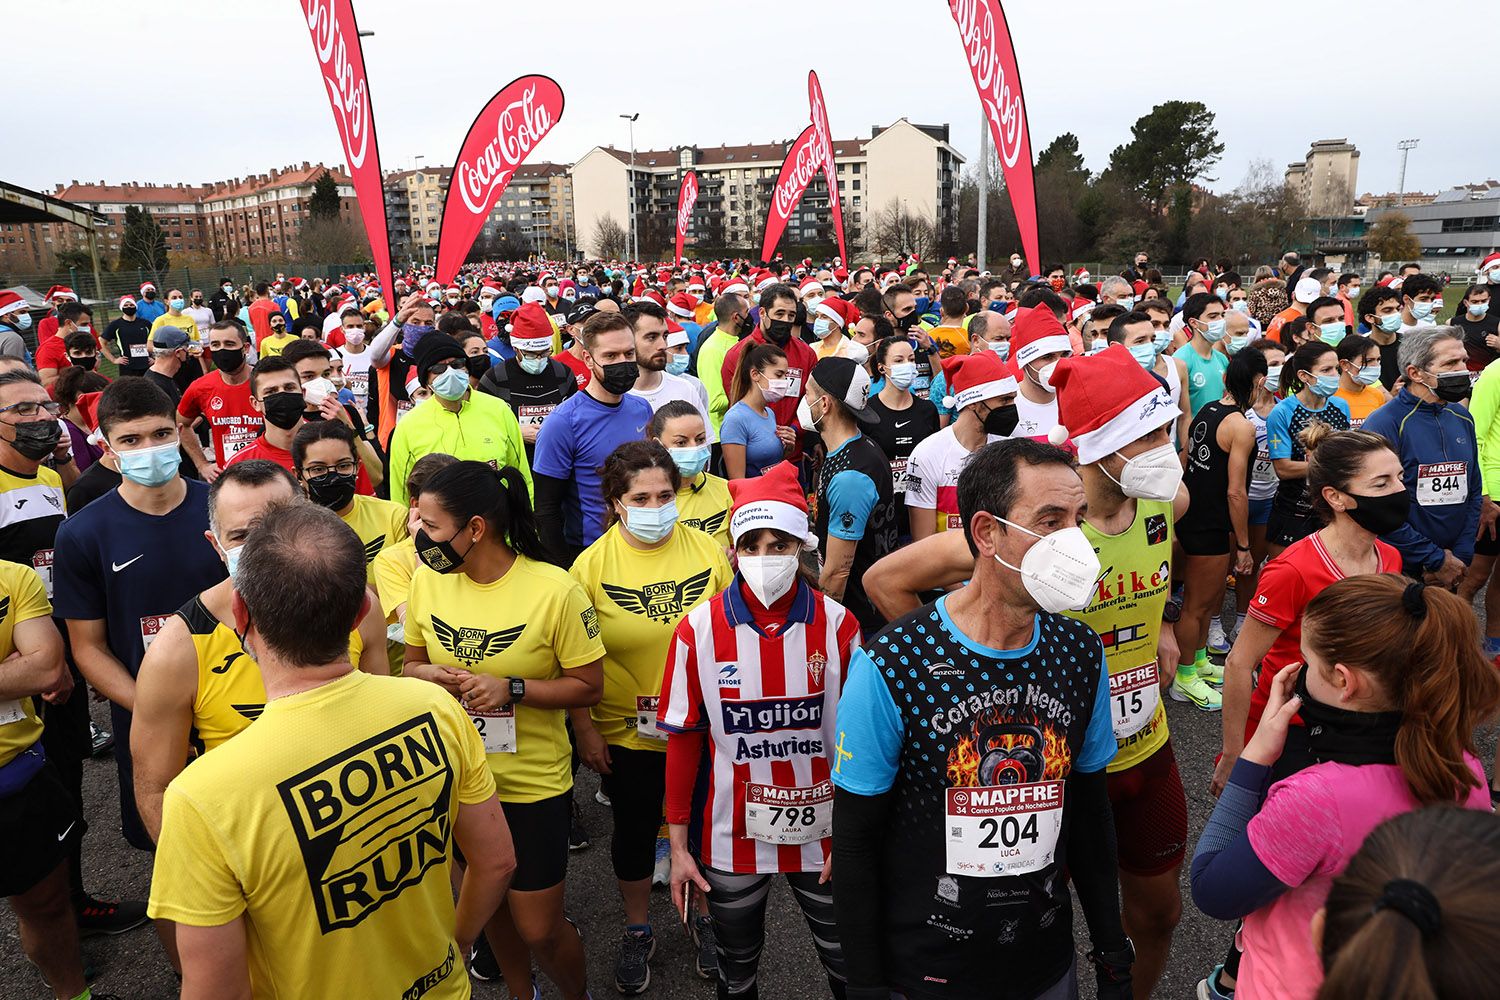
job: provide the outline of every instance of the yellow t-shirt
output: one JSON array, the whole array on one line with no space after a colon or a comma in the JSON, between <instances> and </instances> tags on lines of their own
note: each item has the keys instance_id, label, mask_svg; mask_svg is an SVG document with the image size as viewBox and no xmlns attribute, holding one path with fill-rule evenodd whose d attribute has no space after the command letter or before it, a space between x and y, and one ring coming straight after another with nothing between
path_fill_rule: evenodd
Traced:
<instances>
[{"instance_id":1,"label":"yellow t-shirt","mask_svg":"<svg viewBox=\"0 0 1500 1000\"><path fill-rule=\"evenodd\" d=\"M274 334L262 338L257 346L257 350L260 357L279 356L286 346L298 340L297 336L287 333L279 335Z\"/></svg>"},{"instance_id":2,"label":"yellow t-shirt","mask_svg":"<svg viewBox=\"0 0 1500 1000\"><path fill-rule=\"evenodd\" d=\"M407 519L408 509L390 501L363 495L356 495L350 511L342 517L358 536L364 549L367 566L367 579L370 584L377 584L373 564L375 559L382 550L408 537Z\"/></svg>"},{"instance_id":3,"label":"yellow t-shirt","mask_svg":"<svg viewBox=\"0 0 1500 1000\"><path fill-rule=\"evenodd\" d=\"M13 637L15 626L20 622L51 615L52 609L46 595L42 579L34 569L16 562L0 560L0 661L15 653ZM43 723L36 713L32 696L11 700L0 700L0 766L4 766L35 744L42 734Z\"/></svg>"},{"instance_id":4,"label":"yellow t-shirt","mask_svg":"<svg viewBox=\"0 0 1500 1000\"><path fill-rule=\"evenodd\" d=\"M969 337L966 329L959 327L938 326L929 331L930 335L938 345L940 359L946 359L958 355L969 353Z\"/></svg>"},{"instance_id":5,"label":"yellow t-shirt","mask_svg":"<svg viewBox=\"0 0 1500 1000\"><path fill-rule=\"evenodd\" d=\"M412 579L406 619L406 644L425 647L429 662L504 678L547 681L561 677L563 670L587 666L604 656L597 615L582 588L560 568L518 556L514 565L500 580L482 586L461 572L440 574L424 566L417 569ZM571 752L564 709L534 707L523 700L509 715L471 717L485 734L489 761L502 802L531 803L565 793L572 787Z\"/></svg>"},{"instance_id":6,"label":"yellow t-shirt","mask_svg":"<svg viewBox=\"0 0 1500 1000\"><path fill-rule=\"evenodd\" d=\"M148 345L153 345L155 333L165 326L174 326L180 328L187 334L190 343L197 343L200 338L196 321L186 314L174 316L169 312L161 315L153 321L148 337Z\"/></svg>"},{"instance_id":7,"label":"yellow t-shirt","mask_svg":"<svg viewBox=\"0 0 1500 1000\"><path fill-rule=\"evenodd\" d=\"M330 683L268 703L256 725L178 774L167 788L149 903L150 916L192 926L218 926L245 915L252 996L257 997L399 997L421 985L425 1000L468 1000L472 991L454 938L455 912L449 864L458 805L483 803L495 794L479 737L454 699L435 685L407 678L375 677L355 671Z\"/></svg>"},{"instance_id":8,"label":"yellow t-shirt","mask_svg":"<svg viewBox=\"0 0 1500 1000\"><path fill-rule=\"evenodd\" d=\"M186 626L197 653L198 681L193 708L193 741L204 753L215 748L244 730L262 714L266 699L262 676L257 664L246 652L237 635L205 606L200 596L196 596L177 612ZM357 626L349 635L349 659L357 666L364 647Z\"/></svg>"},{"instance_id":9,"label":"yellow t-shirt","mask_svg":"<svg viewBox=\"0 0 1500 1000\"><path fill-rule=\"evenodd\" d=\"M723 549L731 544L729 532L729 512L732 502L726 479L707 473L702 473L694 482L686 484L677 494L677 505L679 513L679 523L699 530L713 537Z\"/></svg>"},{"instance_id":10,"label":"yellow t-shirt","mask_svg":"<svg viewBox=\"0 0 1500 1000\"><path fill-rule=\"evenodd\" d=\"M414 540L407 536L402 541L387 546L378 553L369 568L386 622L393 625L396 621L396 608L408 601L413 574L418 565Z\"/></svg>"},{"instance_id":11,"label":"yellow t-shirt","mask_svg":"<svg viewBox=\"0 0 1500 1000\"><path fill-rule=\"evenodd\" d=\"M1377 383L1356 392L1348 392L1342 387L1335 393L1335 397L1343 399L1348 405L1350 413L1350 429L1360 429L1367 418L1377 409L1389 401L1390 396L1383 386Z\"/></svg>"},{"instance_id":12,"label":"yellow t-shirt","mask_svg":"<svg viewBox=\"0 0 1500 1000\"><path fill-rule=\"evenodd\" d=\"M666 657L676 624L688 611L722 591L733 578L724 549L708 534L679 524L663 545L651 550L634 549L622 536L622 529L617 523L580 555L570 570L597 608L605 644L603 698L590 710L594 724L607 743L631 749L666 750L665 733L660 738L640 737L636 725L642 712L654 720Z\"/></svg>"}]
</instances>

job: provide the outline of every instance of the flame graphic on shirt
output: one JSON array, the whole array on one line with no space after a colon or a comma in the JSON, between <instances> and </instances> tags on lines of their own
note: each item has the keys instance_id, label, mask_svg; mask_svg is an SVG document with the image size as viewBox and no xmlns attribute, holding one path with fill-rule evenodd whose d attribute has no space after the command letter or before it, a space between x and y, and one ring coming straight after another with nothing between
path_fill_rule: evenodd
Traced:
<instances>
[{"instance_id":1,"label":"flame graphic on shirt","mask_svg":"<svg viewBox=\"0 0 1500 1000\"><path fill-rule=\"evenodd\" d=\"M975 718L970 734L960 737L948 755L946 774L950 787L971 787L979 785L979 764L984 753L998 749L1008 750L1023 745L1029 745L1033 742L1023 734L1008 734L992 739L983 747L978 745L978 734L988 726L1006 723L1021 723L1036 726L1043 734L1044 745L1042 749L1045 765L1042 780L1063 780L1071 770L1071 749L1066 739L1066 734L1050 724L1043 723L1033 714L1006 716L996 709Z\"/></svg>"}]
</instances>

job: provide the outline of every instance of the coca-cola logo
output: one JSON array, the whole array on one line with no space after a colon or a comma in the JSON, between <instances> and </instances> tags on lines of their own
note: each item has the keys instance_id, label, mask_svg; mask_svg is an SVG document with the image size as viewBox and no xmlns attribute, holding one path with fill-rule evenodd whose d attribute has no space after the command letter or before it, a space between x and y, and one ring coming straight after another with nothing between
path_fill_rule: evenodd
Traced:
<instances>
[{"instance_id":1,"label":"coca-cola logo","mask_svg":"<svg viewBox=\"0 0 1500 1000\"><path fill-rule=\"evenodd\" d=\"M550 129L554 122L550 109L536 99L536 85L527 87L519 98L506 106L497 116L495 136L476 151L472 159L461 160L455 167L454 182L467 209L475 216L487 213L497 194L510 181L515 169Z\"/></svg>"},{"instance_id":2,"label":"coca-cola logo","mask_svg":"<svg viewBox=\"0 0 1500 1000\"><path fill-rule=\"evenodd\" d=\"M791 172L785 175L775 191L774 202L778 216L785 218L789 217L813 176L822 165L810 136L806 136L794 151L794 158Z\"/></svg>"},{"instance_id":3,"label":"coca-cola logo","mask_svg":"<svg viewBox=\"0 0 1500 1000\"><path fill-rule=\"evenodd\" d=\"M371 115L367 85L362 65L357 71L349 56L351 49L345 35L346 26L341 23L333 8L332 0L304 0L304 11L340 132L350 169L354 170L363 167L369 140Z\"/></svg>"},{"instance_id":4,"label":"coca-cola logo","mask_svg":"<svg viewBox=\"0 0 1500 1000\"><path fill-rule=\"evenodd\" d=\"M686 233L690 222L692 212L698 193L698 185L695 174L691 172L684 177L677 222L677 231L679 235Z\"/></svg>"},{"instance_id":5,"label":"coca-cola logo","mask_svg":"<svg viewBox=\"0 0 1500 1000\"><path fill-rule=\"evenodd\" d=\"M950 0L950 8L969 58L970 66L997 144L997 152L1007 169L1018 164L1025 138L1024 104L1018 83L1014 83L1001 57L996 37L997 26L993 5L987 0Z\"/></svg>"}]
</instances>

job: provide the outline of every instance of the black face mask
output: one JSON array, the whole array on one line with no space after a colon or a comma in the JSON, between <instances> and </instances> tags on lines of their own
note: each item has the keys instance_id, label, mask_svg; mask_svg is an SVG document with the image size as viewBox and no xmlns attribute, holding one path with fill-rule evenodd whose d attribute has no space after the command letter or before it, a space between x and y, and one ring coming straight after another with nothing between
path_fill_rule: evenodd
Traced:
<instances>
[{"instance_id":1,"label":"black face mask","mask_svg":"<svg viewBox=\"0 0 1500 1000\"><path fill-rule=\"evenodd\" d=\"M122 309L122 317L128 321L134 319L136 315L136 309L133 307Z\"/></svg>"},{"instance_id":2,"label":"black face mask","mask_svg":"<svg viewBox=\"0 0 1500 1000\"><path fill-rule=\"evenodd\" d=\"M789 321L771 320L765 331L766 339L777 346L784 347L791 338L793 323Z\"/></svg>"},{"instance_id":3,"label":"black face mask","mask_svg":"<svg viewBox=\"0 0 1500 1000\"><path fill-rule=\"evenodd\" d=\"M613 363L601 366L602 372L600 379L601 387L611 394L618 395L623 395L633 387L638 377L639 369L637 362L632 360Z\"/></svg>"},{"instance_id":4,"label":"black face mask","mask_svg":"<svg viewBox=\"0 0 1500 1000\"><path fill-rule=\"evenodd\" d=\"M467 551L461 554L452 546L452 540L436 541L430 538L425 529L419 528L414 538L416 553L423 564L438 573L449 573L458 569L466 559Z\"/></svg>"},{"instance_id":5,"label":"black face mask","mask_svg":"<svg viewBox=\"0 0 1500 1000\"><path fill-rule=\"evenodd\" d=\"M1450 403L1456 403L1468 398L1472 393L1472 385L1469 373L1465 371L1435 374L1436 386L1432 388L1433 393L1442 401Z\"/></svg>"},{"instance_id":6,"label":"black face mask","mask_svg":"<svg viewBox=\"0 0 1500 1000\"><path fill-rule=\"evenodd\" d=\"M466 358L465 363L468 373L472 377L481 377L488 372L491 366L490 361L487 355L480 355Z\"/></svg>"},{"instance_id":7,"label":"black face mask","mask_svg":"<svg viewBox=\"0 0 1500 1000\"><path fill-rule=\"evenodd\" d=\"M1008 405L996 407L990 410L984 419L983 426L987 434L1005 437L1009 437L1018 424L1018 406L1013 403Z\"/></svg>"},{"instance_id":8,"label":"black face mask","mask_svg":"<svg viewBox=\"0 0 1500 1000\"><path fill-rule=\"evenodd\" d=\"M97 363L97 356L86 356L84 357L70 357L69 360L72 366L78 367L87 370L95 370Z\"/></svg>"},{"instance_id":9,"label":"black face mask","mask_svg":"<svg viewBox=\"0 0 1500 1000\"><path fill-rule=\"evenodd\" d=\"M282 325L272 325L271 330L273 336L280 336L285 335L286 331L285 327Z\"/></svg>"},{"instance_id":10,"label":"black face mask","mask_svg":"<svg viewBox=\"0 0 1500 1000\"><path fill-rule=\"evenodd\" d=\"M1310 694L1307 685L1308 666L1304 664L1296 676L1295 693L1302 699L1298 712L1304 722L1311 751L1316 761L1331 761L1353 765L1378 764L1396 764L1395 741L1403 719L1403 712L1360 712L1343 709L1319 702Z\"/></svg>"},{"instance_id":11,"label":"black face mask","mask_svg":"<svg viewBox=\"0 0 1500 1000\"><path fill-rule=\"evenodd\" d=\"M1404 489L1398 492L1379 496L1348 494L1359 506L1344 509L1355 523L1374 534L1382 536L1388 534L1406 522L1410 510L1411 493Z\"/></svg>"},{"instance_id":12,"label":"black face mask","mask_svg":"<svg viewBox=\"0 0 1500 1000\"><path fill-rule=\"evenodd\" d=\"M210 353L215 367L221 371L230 372L236 372L242 367L245 361L245 350L238 348L213 349Z\"/></svg>"},{"instance_id":13,"label":"black face mask","mask_svg":"<svg viewBox=\"0 0 1500 1000\"><path fill-rule=\"evenodd\" d=\"M357 473L346 475L331 471L320 476L305 480L309 498L314 502L336 512L346 507L352 501L356 491Z\"/></svg>"},{"instance_id":14,"label":"black face mask","mask_svg":"<svg viewBox=\"0 0 1500 1000\"><path fill-rule=\"evenodd\" d=\"M908 332L911 328L917 324L919 318L917 309L913 309L910 313L898 319L895 324L897 328L903 332Z\"/></svg>"},{"instance_id":15,"label":"black face mask","mask_svg":"<svg viewBox=\"0 0 1500 1000\"><path fill-rule=\"evenodd\" d=\"M53 452L59 441L63 430L56 420L50 418L45 420L27 422L13 425L15 436L12 446L21 454L27 458L36 461L43 459Z\"/></svg>"},{"instance_id":16,"label":"black face mask","mask_svg":"<svg viewBox=\"0 0 1500 1000\"><path fill-rule=\"evenodd\" d=\"M270 395L262 401L265 419L274 426L283 430L290 430L304 417L305 399L301 392L278 392Z\"/></svg>"}]
</instances>

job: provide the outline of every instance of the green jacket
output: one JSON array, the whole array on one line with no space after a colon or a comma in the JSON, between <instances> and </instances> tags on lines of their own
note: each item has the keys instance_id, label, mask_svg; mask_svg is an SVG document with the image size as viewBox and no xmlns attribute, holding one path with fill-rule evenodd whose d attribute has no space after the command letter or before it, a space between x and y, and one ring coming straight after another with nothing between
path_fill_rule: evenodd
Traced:
<instances>
[{"instance_id":1,"label":"green jacket","mask_svg":"<svg viewBox=\"0 0 1500 1000\"><path fill-rule=\"evenodd\" d=\"M518 421L510 407L496 397L472 390L457 413L447 410L436 396L423 401L399 420L391 439L389 480L391 501L408 506L407 479L415 462L425 454L449 453L458 459L484 461L495 467L514 466L523 474L530 494L534 495L531 474Z\"/></svg>"}]
</instances>

